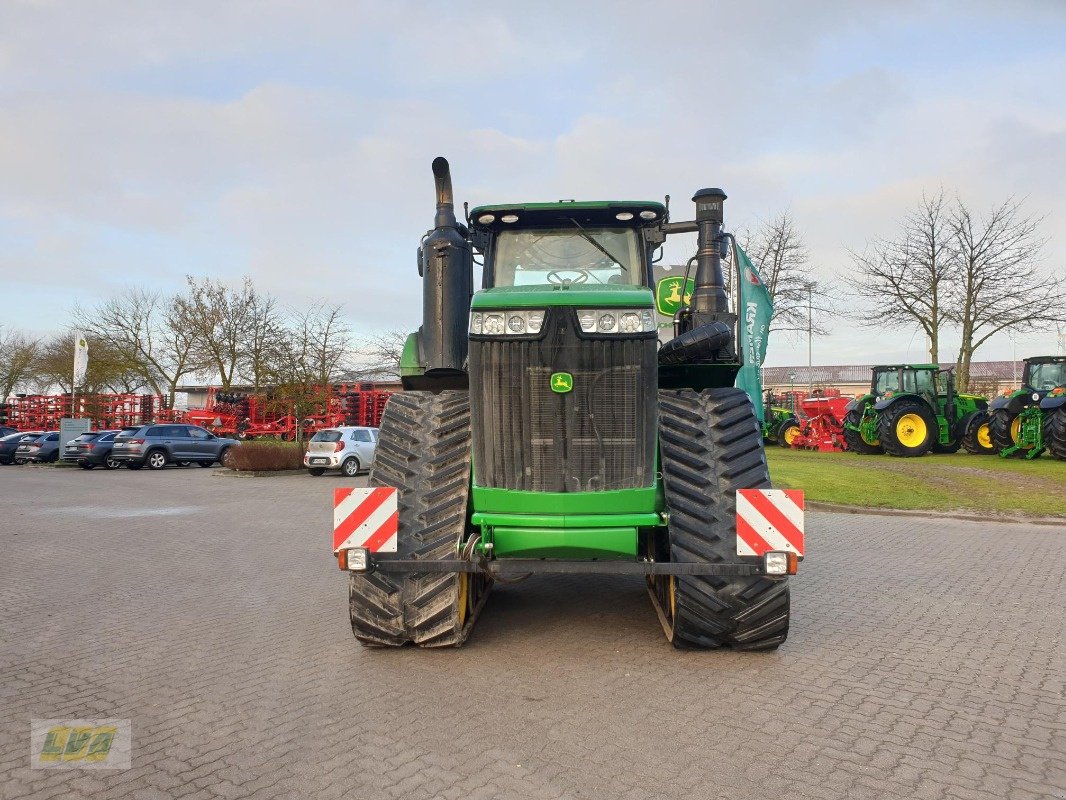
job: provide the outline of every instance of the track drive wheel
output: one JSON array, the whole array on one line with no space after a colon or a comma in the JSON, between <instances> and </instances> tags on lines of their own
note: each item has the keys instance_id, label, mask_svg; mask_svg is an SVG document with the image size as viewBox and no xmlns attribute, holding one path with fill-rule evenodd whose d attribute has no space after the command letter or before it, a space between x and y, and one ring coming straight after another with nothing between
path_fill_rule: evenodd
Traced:
<instances>
[{"instance_id":1,"label":"track drive wheel","mask_svg":"<svg viewBox=\"0 0 1066 800\"><path fill-rule=\"evenodd\" d=\"M401 558L452 559L468 535L470 470L471 466L469 397L467 391L446 391L436 395L428 392L403 392L390 397L382 419L376 455L369 479L370 485L398 487L399 526L397 555ZM370 646L399 646L409 642L426 647L455 646L463 644L487 595L489 582L480 576L450 573L374 573L366 575L350 573L350 615L353 632L360 643Z\"/></svg>"},{"instance_id":2,"label":"track drive wheel","mask_svg":"<svg viewBox=\"0 0 1066 800\"><path fill-rule=\"evenodd\" d=\"M846 414L844 420L843 436L848 450L860 454L880 454L884 452L880 440L868 441L860 432L846 427L850 425L859 426L862 419L861 410L855 409Z\"/></svg>"},{"instance_id":3,"label":"track drive wheel","mask_svg":"<svg viewBox=\"0 0 1066 800\"><path fill-rule=\"evenodd\" d=\"M991 437L989 418L987 412L982 411L974 414L969 420L961 438L962 446L969 454L980 455L994 455L996 450Z\"/></svg>"},{"instance_id":4,"label":"track drive wheel","mask_svg":"<svg viewBox=\"0 0 1066 800\"><path fill-rule=\"evenodd\" d=\"M1059 460L1066 460L1066 404L1055 409L1045 411L1042 426L1043 443L1052 457Z\"/></svg>"},{"instance_id":5,"label":"track drive wheel","mask_svg":"<svg viewBox=\"0 0 1066 800\"><path fill-rule=\"evenodd\" d=\"M938 427L936 418L928 407L920 401L901 399L879 413L878 426L879 437L886 454L903 457L915 457L924 455L929 452L937 438Z\"/></svg>"},{"instance_id":6,"label":"track drive wheel","mask_svg":"<svg viewBox=\"0 0 1066 800\"><path fill-rule=\"evenodd\" d=\"M736 489L771 487L759 425L747 393L732 387L697 391L688 389L660 391L660 449L666 501L669 514L669 560L687 562L737 562L735 525ZM655 579L650 590L672 644L684 648L730 647L739 650L774 650L786 640L789 623L789 589L787 580L772 580L760 577L673 576Z\"/></svg>"}]
</instances>

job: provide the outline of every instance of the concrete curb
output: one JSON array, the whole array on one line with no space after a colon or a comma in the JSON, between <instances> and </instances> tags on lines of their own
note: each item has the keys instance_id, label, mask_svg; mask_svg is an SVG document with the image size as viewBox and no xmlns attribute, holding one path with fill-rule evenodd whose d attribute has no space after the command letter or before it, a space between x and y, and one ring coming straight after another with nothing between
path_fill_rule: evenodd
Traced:
<instances>
[{"instance_id":1,"label":"concrete curb","mask_svg":"<svg viewBox=\"0 0 1066 800\"><path fill-rule=\"evenodd\" d=\"M307 474L306 469L282 470L273 471L237 470L222 468L215 470L214 475L218 477L252 478L253 477L276 477L293 476L299 474Z\"/></svg>"},{"instance_id":2,"label":"concrete curb","mask_svg":"<svg viewBox=\"0 0 1066 800\"><path fill-rule=\"evenodd\" d=\"M871 515L917 517L931 519L946 519L979 522L1007 523L1066 527L1066 518L1059 518L1016 516L959 512L940 512L921 510L904 510L851 506L822 502L808 501L805 506L811 510L837 513Z\"/></svg>"}]
</instances>

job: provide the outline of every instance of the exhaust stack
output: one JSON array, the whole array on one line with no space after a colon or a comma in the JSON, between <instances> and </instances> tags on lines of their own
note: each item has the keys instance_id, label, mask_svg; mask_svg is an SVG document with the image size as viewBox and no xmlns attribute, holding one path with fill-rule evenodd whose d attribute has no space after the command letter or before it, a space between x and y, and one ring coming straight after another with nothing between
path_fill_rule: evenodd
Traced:
<instances>
[{"instance_id":1,"label":"exhaust stack","mask_svg":"<svg viewBox=\"0 0 1066 800\"><path fill-rule=\"evenodd\" d=\"M456 221L449 164L445 158L437 157L432 164L436 193L436 211L433 229L428 232L421 248L420 271L423 277L423 322L420 332L420 359L428 377L465 376L467 352L467 333L472 285L473 257L465 228Z\"/></svg>"}]
</instances>

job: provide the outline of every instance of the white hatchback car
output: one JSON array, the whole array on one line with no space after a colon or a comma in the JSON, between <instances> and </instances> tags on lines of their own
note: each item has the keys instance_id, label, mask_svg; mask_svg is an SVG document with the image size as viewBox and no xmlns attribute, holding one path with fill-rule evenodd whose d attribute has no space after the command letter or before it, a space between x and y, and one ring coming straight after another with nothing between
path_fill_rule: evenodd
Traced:
<instances>
[{"instance_id":1,"label":"white hatchback car","mask_svg":"<svg viewBox=\"0 0 1066 800\"><path fill-rule=\"evenodd\" d=\"M318 431L310 440L303 461L304 465L312 476L320 476L327 470L338 470L348 477L353 477L373 464L378 440L378 429L367 427L338 427Z\"/></svg>"}]
</instances>

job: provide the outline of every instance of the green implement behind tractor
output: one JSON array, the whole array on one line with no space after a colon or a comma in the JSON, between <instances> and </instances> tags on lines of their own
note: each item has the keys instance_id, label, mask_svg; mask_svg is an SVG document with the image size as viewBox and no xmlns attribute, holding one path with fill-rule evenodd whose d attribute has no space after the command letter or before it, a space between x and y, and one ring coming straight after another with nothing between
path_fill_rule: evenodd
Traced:
<instances>
[{"instance_id":1,"label":"green implement behind tractor","mask_svg":"<svg viewBox=\"0 0 1066 800\"><path fill-rule=\"evenodd\" d=\"M990 404L990 427L993 444L1001 456L1031 459L1038 457L1046 450L1056 459L1066 460L1066 356L1044 356L1025 359L1022 380L1022 388L994 399Z\"/></svg>"},{"instance_id":2,"label":"green implement behind tractor","mask_svg":"<svg viewBox=\"0 0 1066 800\"><path fill-rule=\"evenodd\" d=\"M870 392L851 401L845 409L844 436L848 450L861 454L887 453L896 456L920 456L929 452L954 453L962 446L971 454L993 454L986 399L980 396L955 393L953 372L932 364L888 365L874 367Z\"/></svg>"},{"instance_id":3,"label":"green implement behind tractor","mask_svg":"<svg viewBox=\"0 0 1066 800\"><path fill-rule=\"evenodd\" d=\"M795 573L803 551L802 495L771 488L760 427L748 395L733 386L742 362L737 321L722 272L733 238L722 230L725 194L716 188L697 191L695 221L670 222L668 204L643 201L574 202L486 205L467 212L465 224L455 218L448 163L440 157L432 163L438 199L435 226L422 240L417 265L423 280L423 323L409 338L400 365L405 392L393 395L384 413L370 486L395 492L396 516L371 510L335 524L334 551L350 579L350 619L356 639L368 646L457 646L465 640L495 580L508 581L539 573L641 575L669 640L678 647L768 650L786 639L790 616L788 576ZM697 233L697 253L689 262L694 288L674 316L674 338L659 347L651 266L668 234ZM371 516L380 535L359 543ZM481 290L473 288L473 265L479 266Z\"/></svg>"}]
</instances>

